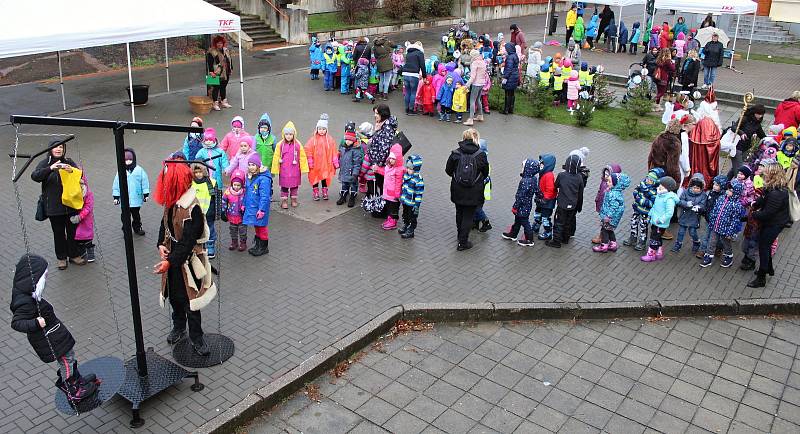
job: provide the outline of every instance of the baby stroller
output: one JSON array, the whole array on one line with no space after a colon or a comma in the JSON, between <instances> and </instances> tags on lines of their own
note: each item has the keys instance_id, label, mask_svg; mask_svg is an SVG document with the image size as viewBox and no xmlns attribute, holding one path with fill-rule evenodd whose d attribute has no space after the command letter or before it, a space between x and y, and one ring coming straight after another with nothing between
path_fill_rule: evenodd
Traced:
<instances>
[{"instance_id":1,"label":"baby stroller","mask_svg":"<svg viewBox=\"0 0 800 434\"><path fill-rule=\"evenodd\" d=\"M627 103L628 100L634 97L634 90L642 85L646 86L648 98L652 98L652 89L654 85L652 78L647 75L647 71L643 63L633 63L629 66L628 75L628 80L626 84L626 92L622 100L622 104Z\"/></svg>"}]
</instances>

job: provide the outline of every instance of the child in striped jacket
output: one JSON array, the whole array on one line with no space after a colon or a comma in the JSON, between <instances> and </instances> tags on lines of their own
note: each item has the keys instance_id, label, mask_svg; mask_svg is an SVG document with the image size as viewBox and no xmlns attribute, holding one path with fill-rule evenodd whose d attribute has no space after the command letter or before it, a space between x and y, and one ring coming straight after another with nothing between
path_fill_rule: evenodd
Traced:
<instances>
[{"instance_id":1,"label":"child in striped jacket","mask_svg":"<svg viewBox=\"0 0 800 434\"><path fill-rule=\"evenodd\" d=\"M403 239L413 238L422 201L424 189L424 181L420 172L422 165L422 157L416 154L412 154L406 158L405 169L406 173L403 176L402 191L400 201L403 206L403 227L398 231Z\"/></svg>"}]
</instances>

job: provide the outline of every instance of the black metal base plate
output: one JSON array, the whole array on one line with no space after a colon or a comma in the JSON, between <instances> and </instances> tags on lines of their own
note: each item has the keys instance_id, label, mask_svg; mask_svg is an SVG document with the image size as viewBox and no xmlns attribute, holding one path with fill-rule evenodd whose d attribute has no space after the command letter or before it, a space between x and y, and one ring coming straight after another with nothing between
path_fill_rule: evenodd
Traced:
<instances>
[{"instance_id":1,"label":"black metal base plate","mask_svg":"<svg viewBox=\"0 0 800 434\"><path fill-rule=\"evenodd\" d=\"M79 370L81 375L94 374L101 382L96 393L92 396L81 401L72 403L68 400L66 394L59 389L56 389L55 400L56 407L60 412L70 415L75 415L88 412L98 407L111 398L119 391L125 377L125 370L122 360L114 357L100 357L79 364Z\"/></svg>"},{"instance_id":2,"label":"black metal base plate","mask_svg":"<svg viewBox=\"0 0 800 434\"><path fill-rule=\"evenodd\" d=\"M171 361L155 353L151 347L146 350L146 356L148 375L144 377L140 377L137 370L136 358L134 357L125 362L126 376L118 394L130 402L134 410L138 409L141 403L174 385L181 382L186 377L196 376L196 373L188 371Z\"/></svg>"},{"instance_id":3,"label":"black metal base plate","mask_svg":"<svg viewBox=\"0 0 800 434\"><path fill-rule=\"evenodd\" d=\"M194 351L188 337L182 339L176 343L173 349L173 356L176 362L184 366L192 368L202 368L214 366L222 363L228 360L234 354L235 350L234 342L229 338L223 335L205 333L204 339L211 352L208 356L201 356Z\"/></svg>"}]
</instances>

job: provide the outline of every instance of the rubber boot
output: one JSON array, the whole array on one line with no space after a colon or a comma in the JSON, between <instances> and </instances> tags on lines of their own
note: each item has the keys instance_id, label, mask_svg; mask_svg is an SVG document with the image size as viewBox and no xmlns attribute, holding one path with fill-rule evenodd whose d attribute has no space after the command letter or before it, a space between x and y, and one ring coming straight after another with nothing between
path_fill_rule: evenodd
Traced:
<instances>
[{"instance_id":1,"label":"rubber boot","mask_svg":"<svg viewBox=\"0 0 800 434\"><path fill-rule=\"evenodd\" d=\"M341 191L338 200L336 201L336 205L342 205L346 202L347 192L345 191Z\"/></svg>"},{"instance_id":2,"label":"rubber boot","mask_svg":"<svg viewBox=\"0 0 800 434\"><path fill-rule=\"evenodd\" d=\"M754 279L747 283L747 287L754 288L758 288L765 287L766 283L766 278L765 273L764 273L759 270L760 271L756 273L756 277Z\"/></svg>"},{"instance_id":3,"label":"rubber boot","mask_svg":"<svg viewBox=\"0 0 800 434\"><path fill-rule=\"evenodd\" d=\"M598 245L596 245L591 249L595 252L602 253L606 253L608 250L608 244L602 243Z\"/></svg>"},{"instance_id":4,"label":"rubber boot","mask_svg":"<svg viewBox=\"0 0 800 434\"><path fill-rule=\"evenodd\" d=\"M656 257L656 250L651 248L648 248L646 255L643 256L639 259L644 262L652 262L657 260Z\"/></svg>"},{"instance_id":5,"label":"rubber boot","mask_svg":"<svg viewBox=\"0 0 800 434\"><path fill-rule=\"evenodd\" d=\"M280 205L282 209L288 209L288 198L281 198L281 205Z\"/></svg>"},{"instance_id":6,"label":"rubber boot","mask_svg":"<svg viewBox=\"0 0 800 434\"><path fill-rule=\"evenodd\" d=\"M103 381L99 380L93 372L84 376L80 374L77 361L73 361L73 371L75 376L77 376L78 380L81 384L92 383L97 383L98 385Z\"/></svg>"},{"instance_id":7,"label":"rubber boot","mask_svg":"<svg viewBox=\"0 0 800 434\"><path fill-rule=\"evenodd\" d=\"M98 386L96 382L89 382L85 384L81 384L77 375L74 375L65 381L62 379L60 371L58 371L58 377L55 385L66 394L69 401L81 401L90 397L96 393Z\"/></svg>"},{"instance_id":8,"label":"rubber boot","mask_svg":"<svg viewBox=\"0 0 800 434\"><path fill-rule=\"evenodd\" d=\"M322 187L322 199L325 200L329 200L328 188L326 187Z\"/></svg>"},{"instance_id":9,"label":"rubber boot","mask_svg":"<svg viewBox=\"0 0 800 434\"><path fill-rule=\"evenodd\" d=\"M229 251L233 251L238 249L239 248L239 244L238 239L233 239L232 238L231 243L228 248Z\"/></svg>"},{"instance_id":10,"label":"rubber boot","mask_svg":"<svg viewBox=\"0 0 800 434\"><path fill-rule=\"evenodd\" d=\"M611 241L608 245L608 251L611 252L616 252L618 249L618 245L616 241Z\"/></svg>"},{"instance_id":11,"label":"rubber boot","mask_svg":"<svg viewBox=\"0 0 800 434\"><path fill-rule=\"evenodd\" d=\"M409 239L414 238L414 235L416 226L416 222L412 222L408 229L405 233L401 235L401 238L405 239Z\"/></svg>"},{"instance_id":12,"label":"rubber boot","mask_svg":"<svg viewBox=\"0 0 800 434\"><path fill-rule=\"evenodd\" d=\"M739 268L744 271L754 270L755 266L755 261L749 257L745 256L742 260Z\"/></svg>"},{"instance_id":13,"label":"rubber boot","mask_svg":"<svg viewBox=\"0 0 800 434\"><path fill-rule=\"evenodd\" d=\"M410 223L404 223L402 227L403 228L398 229L398 233L402 236L410 227Z\"/></svg>"},{"instance_id":14,"label":"rubber boot","mask_svg":"<svg viewBox=\"0 0 800 434\"><path fill-rule=\"evenodd\" d=\"M492 225L491 225L489 220L488 219L481 221L481 226L478 231L484 233L492 229ZM533 236L531 236L531 241L533 238Z\"/></svg>"},{"instance_id":15,"label":"rubber boot","mask_svg":"<svg viewBox=\"0 0 800 434\"><path fill-rule=\"evenodd\" d=\"M353 208L355 206L357 194L356 192L351 192L348 199L347 205L349 208Z\"/></svg>"},{"instance_id":16,"label":"rubber boot","mask_svg":"<svg viewBox=\"0 0 800 434\"><path fill-rule=\"evenodd\" d=\"M663 247L659 247L656 251L655 256L656 256L656 260L662 260L664 256Z\"/></svg>"},{"instance_id":17,"label":"rubber boot","mask_svg":"<svg viewBox=\"0 0 800 434\"><path fill-rule=\"evenodd\" d=\"M319 188L317 187L313 187L312 192L312 197L314 201L319 201L320 199Z\"/></svg>"},{"instance_id":18,"label":"rubber boot","mask_svg":"<svg viewBox=\"0 0 800 434\"><path fill-rule=\"evenodd\" d=\"M256 236L254 236L253 245L248 251L248 253L254 256L258 256L254 253L257 253L259 249L259 247L258 249L260 239Z\"/></svg>"}]
</instances>

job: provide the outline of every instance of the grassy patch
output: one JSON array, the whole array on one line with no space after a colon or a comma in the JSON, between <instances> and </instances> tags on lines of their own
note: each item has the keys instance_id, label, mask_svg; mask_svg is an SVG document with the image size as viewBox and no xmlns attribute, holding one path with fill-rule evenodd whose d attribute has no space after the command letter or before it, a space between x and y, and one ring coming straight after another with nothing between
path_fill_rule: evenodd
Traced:
<instances>
[{"instance_id":1,"label":"grassy patch","mask_svg":"<svg viewBox=\"0 0 800 434\"><path fill-rule=\"evenodd\" d=\"M312 14L308 15L308 33L314 33L325 32L337 30L344 30L368 27L402 24L410 22L408 19L404 20L393 19L385 15L383 9L376 9L360 16L356 23L351 24L347 23L339 16L338 12L332 12Z\"/></svg>"},{"instance_id":2,"label":"grassy patch","mask_svg":"<svg viewBox=\"0 0 800 434\"><path fill-rule=\"evenodd\" d=\"M750 57L751 60L756 60L777 63L800 65L800 59L798 58L777 56L771 56L763 54L751 53Z\"/></svg>"},{"instance_id":3,"label":"grassy patch","mask_svg":"<svg viewBox=\"0 0 800 434\"><path fill-rule=\"evenodd\" d=\"M651 140L665 130L660 118L654 115L639 116L623 108L609 107L604 109L598 109L594 111L592 119L586 127L593 130L607 132L618 136L624 139L639 138L646 140ZM559 124L576 126L576 116L571 116L564 105L557 107L550 107L544 119ZM514 112L519 115L533 117L533 108L530 100L527 95L517 90ZM502 110L504 97L504 93L499 84L491 87L489 98L491 110ZM635 121L637 131L631 131L631 126Z\"/></svg>"}]
</instances>

